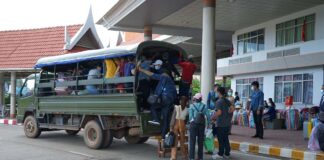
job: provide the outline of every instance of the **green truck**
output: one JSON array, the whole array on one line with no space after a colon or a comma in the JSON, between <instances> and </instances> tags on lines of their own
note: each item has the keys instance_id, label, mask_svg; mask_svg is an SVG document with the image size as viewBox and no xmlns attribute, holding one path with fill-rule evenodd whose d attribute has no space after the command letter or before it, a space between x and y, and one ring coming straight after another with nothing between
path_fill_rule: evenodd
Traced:
<instances>
[{"instance_id":1,"label":"green truck","mask_svg":"<svg viewBox=\"0 0 324 160\"><path fill-rule=\"evenodd\" d=\"M146 142L150 136L160 135L160 128L148 123L151 117L150 112L141 110L140 102L142 93L137 91L138 85L138 72L131 76L107 78L105 72L108 72L107 64L107 60L111 60L131 56L135 57L135 65L145 57L158 57L167 55L168 59L174 64L178 63L179 59L186 55L185 51L178 46L164 42L156 41L141 42L136 48L130 50L124 49L108 49L92 50L75 53L43 58L39 59L34 68L40 69L40 73L36 73L26 78L21 90L26 90L19 93L17 115L17 119L18 123L23 123L25 135L30 138L37 138L41 133L46 131L65 130L68 135L76 135L82 128L84 131L84 141L89 148L96 149L105 148L110 146L114 138L120 139L124 138L128 143L137 144ZM91 78L86 71L90 68L95 68L98 64L102 64L101 77ZM119 84L128 84L127 92L109 92ZM98 90L97 94L84 93L84 90L93 85Z\"/></svg>"}]
</instances>

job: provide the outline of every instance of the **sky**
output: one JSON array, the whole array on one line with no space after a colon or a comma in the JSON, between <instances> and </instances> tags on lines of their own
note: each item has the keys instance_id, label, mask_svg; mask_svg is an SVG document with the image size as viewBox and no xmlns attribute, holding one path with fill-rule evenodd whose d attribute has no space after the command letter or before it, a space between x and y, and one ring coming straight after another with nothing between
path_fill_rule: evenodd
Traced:
<instances>
[{"instance_id":1,"label":"sky","mask_svg":"<svg viewBox=\"0 0 324 160\"><path fill-rule=\"evenodd\" d=\"M89 9L91 4L95 23L119 0L1 0L0 5L0 31L7 30L26 29L47 27L56 26L62 26L74 24L83 24L86 20ZM107 45L110 38L108 36L117 34L113 32L109 32L103 27L97 25L96 29L104 45Z\"/></svg>"}]
</instances>

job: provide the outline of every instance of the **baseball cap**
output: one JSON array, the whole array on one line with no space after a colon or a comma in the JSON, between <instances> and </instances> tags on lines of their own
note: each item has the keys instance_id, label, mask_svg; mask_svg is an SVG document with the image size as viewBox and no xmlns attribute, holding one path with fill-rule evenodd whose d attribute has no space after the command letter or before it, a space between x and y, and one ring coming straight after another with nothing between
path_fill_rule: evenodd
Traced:
<instances>
[{"instance_id":1,"label":"baseball cap","mask_svg":"<svg viewBox=\"0 0 324 160\"><path fill-rule=\"evenodd\" d=\"M196 99L202 99L202 94L200 93L196 93L193 98Z\"/></svg>"},{"instance_id":2,"label":"baseball cap","mask_svg":"<svg viewBox=\"0 0 324 160\"><path fill-rule=\"evenodd\" d=\"M152 64L155 65L162 65L163 63L163 61L159 59L157 60Z\"/></svg>"}]
</instances>

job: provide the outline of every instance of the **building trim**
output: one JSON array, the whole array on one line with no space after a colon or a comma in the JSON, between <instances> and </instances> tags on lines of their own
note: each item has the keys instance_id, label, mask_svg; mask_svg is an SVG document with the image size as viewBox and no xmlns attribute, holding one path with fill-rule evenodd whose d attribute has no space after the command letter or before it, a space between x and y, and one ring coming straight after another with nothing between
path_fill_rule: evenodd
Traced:
<instances>
[{"instance_id":1,"label":"building trim","mask_svg":"<svg viewBox=\"0 0 324 160\"><path fill-rule=\"evenodd\" d=\"M92 34L96 41L96 42L100 48L104 48L104 47L97 33L94 22L93 18L92 11L91 7L90 7L86 22L85 23L78 31L73 37L71 40L69 40L69 44L65 44L64 47L65 50L69 50L73 49L76 45L87 32L89 30L90 30ZM69 39L68 37L65 37L65 39ZM67 34L64 36L68 36Z\"/></svg>"},{"instance_id":2,"label":"building trim","mask_svg":"<svg viewBox=\"0 0 324 160\"><path fill-rule=\"evenodd\" d=\"M254 73L269 71L281 70L297 68L315 66L320 66L324 64L323 60L324 58L324 52L318 52L316 53L304 55L296 55L284 57L269 59L269 60L251 63L249 63L233 65L226 67L221 67L217 68L217 75L220 76L226 76L243 74Z\"/></svg>"}]
</instances>

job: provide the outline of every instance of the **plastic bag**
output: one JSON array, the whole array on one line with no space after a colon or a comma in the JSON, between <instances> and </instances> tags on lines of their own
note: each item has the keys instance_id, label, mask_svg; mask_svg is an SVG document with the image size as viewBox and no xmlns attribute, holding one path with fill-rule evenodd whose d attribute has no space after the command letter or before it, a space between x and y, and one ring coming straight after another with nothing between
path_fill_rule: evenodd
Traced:
<instances>
[{"instance_id":1,"label":"plastic bag","mask_svg":"<svg viewBox=\"0 0 324 160\"><path fill-rule=\"evenodd\" d=\"M308 149L310 149L312 151L316 151L320 150L320 148L317 136L318 127L317 126L313 128L308 142Z\"/></svg>"},{"instance_id":2,"label":"plastic bag","mask_svg":"<svg viewBox=\"0 0 324 160\"><path fill-rule=\"evenodd\" d=\"M206 133L205 131L206 138L210 138L213 139L214 138L213 135L213 130L211 129L206 129Z\"/></svg>"},{"instance_id":3,"label":"plastic bag","mask_svg":"<svg viewBox=\"0 0 324 160\"><path fill-rule=\"evenodd\" d=\"M254 113L250 112L249 119L249 126L250 128L254 128L255 126L253 114Z\"/></svg>"},{"instance_id":4,"label":"plastic bag","mask_svg":"<svg viewBox=\"0 0 324 160\"><path fill-rule=\"evenodd\" d=\"M214 150L214 138L205 138L204 142L204 146L207 151L209 152L213 152Z\"/></svg>"},{"instance_id":5,"label":"plastic bag","mask_svg":"<svg viewBox=\"0 0 324 160\"><path fill-rule=\"evenodd\" d=\"M163 145L164 148L170 148L174 147L175 143L175 134L172 132L168 132L170 133L167 133L164 140Z\"/></svg>"}]
</instances>

